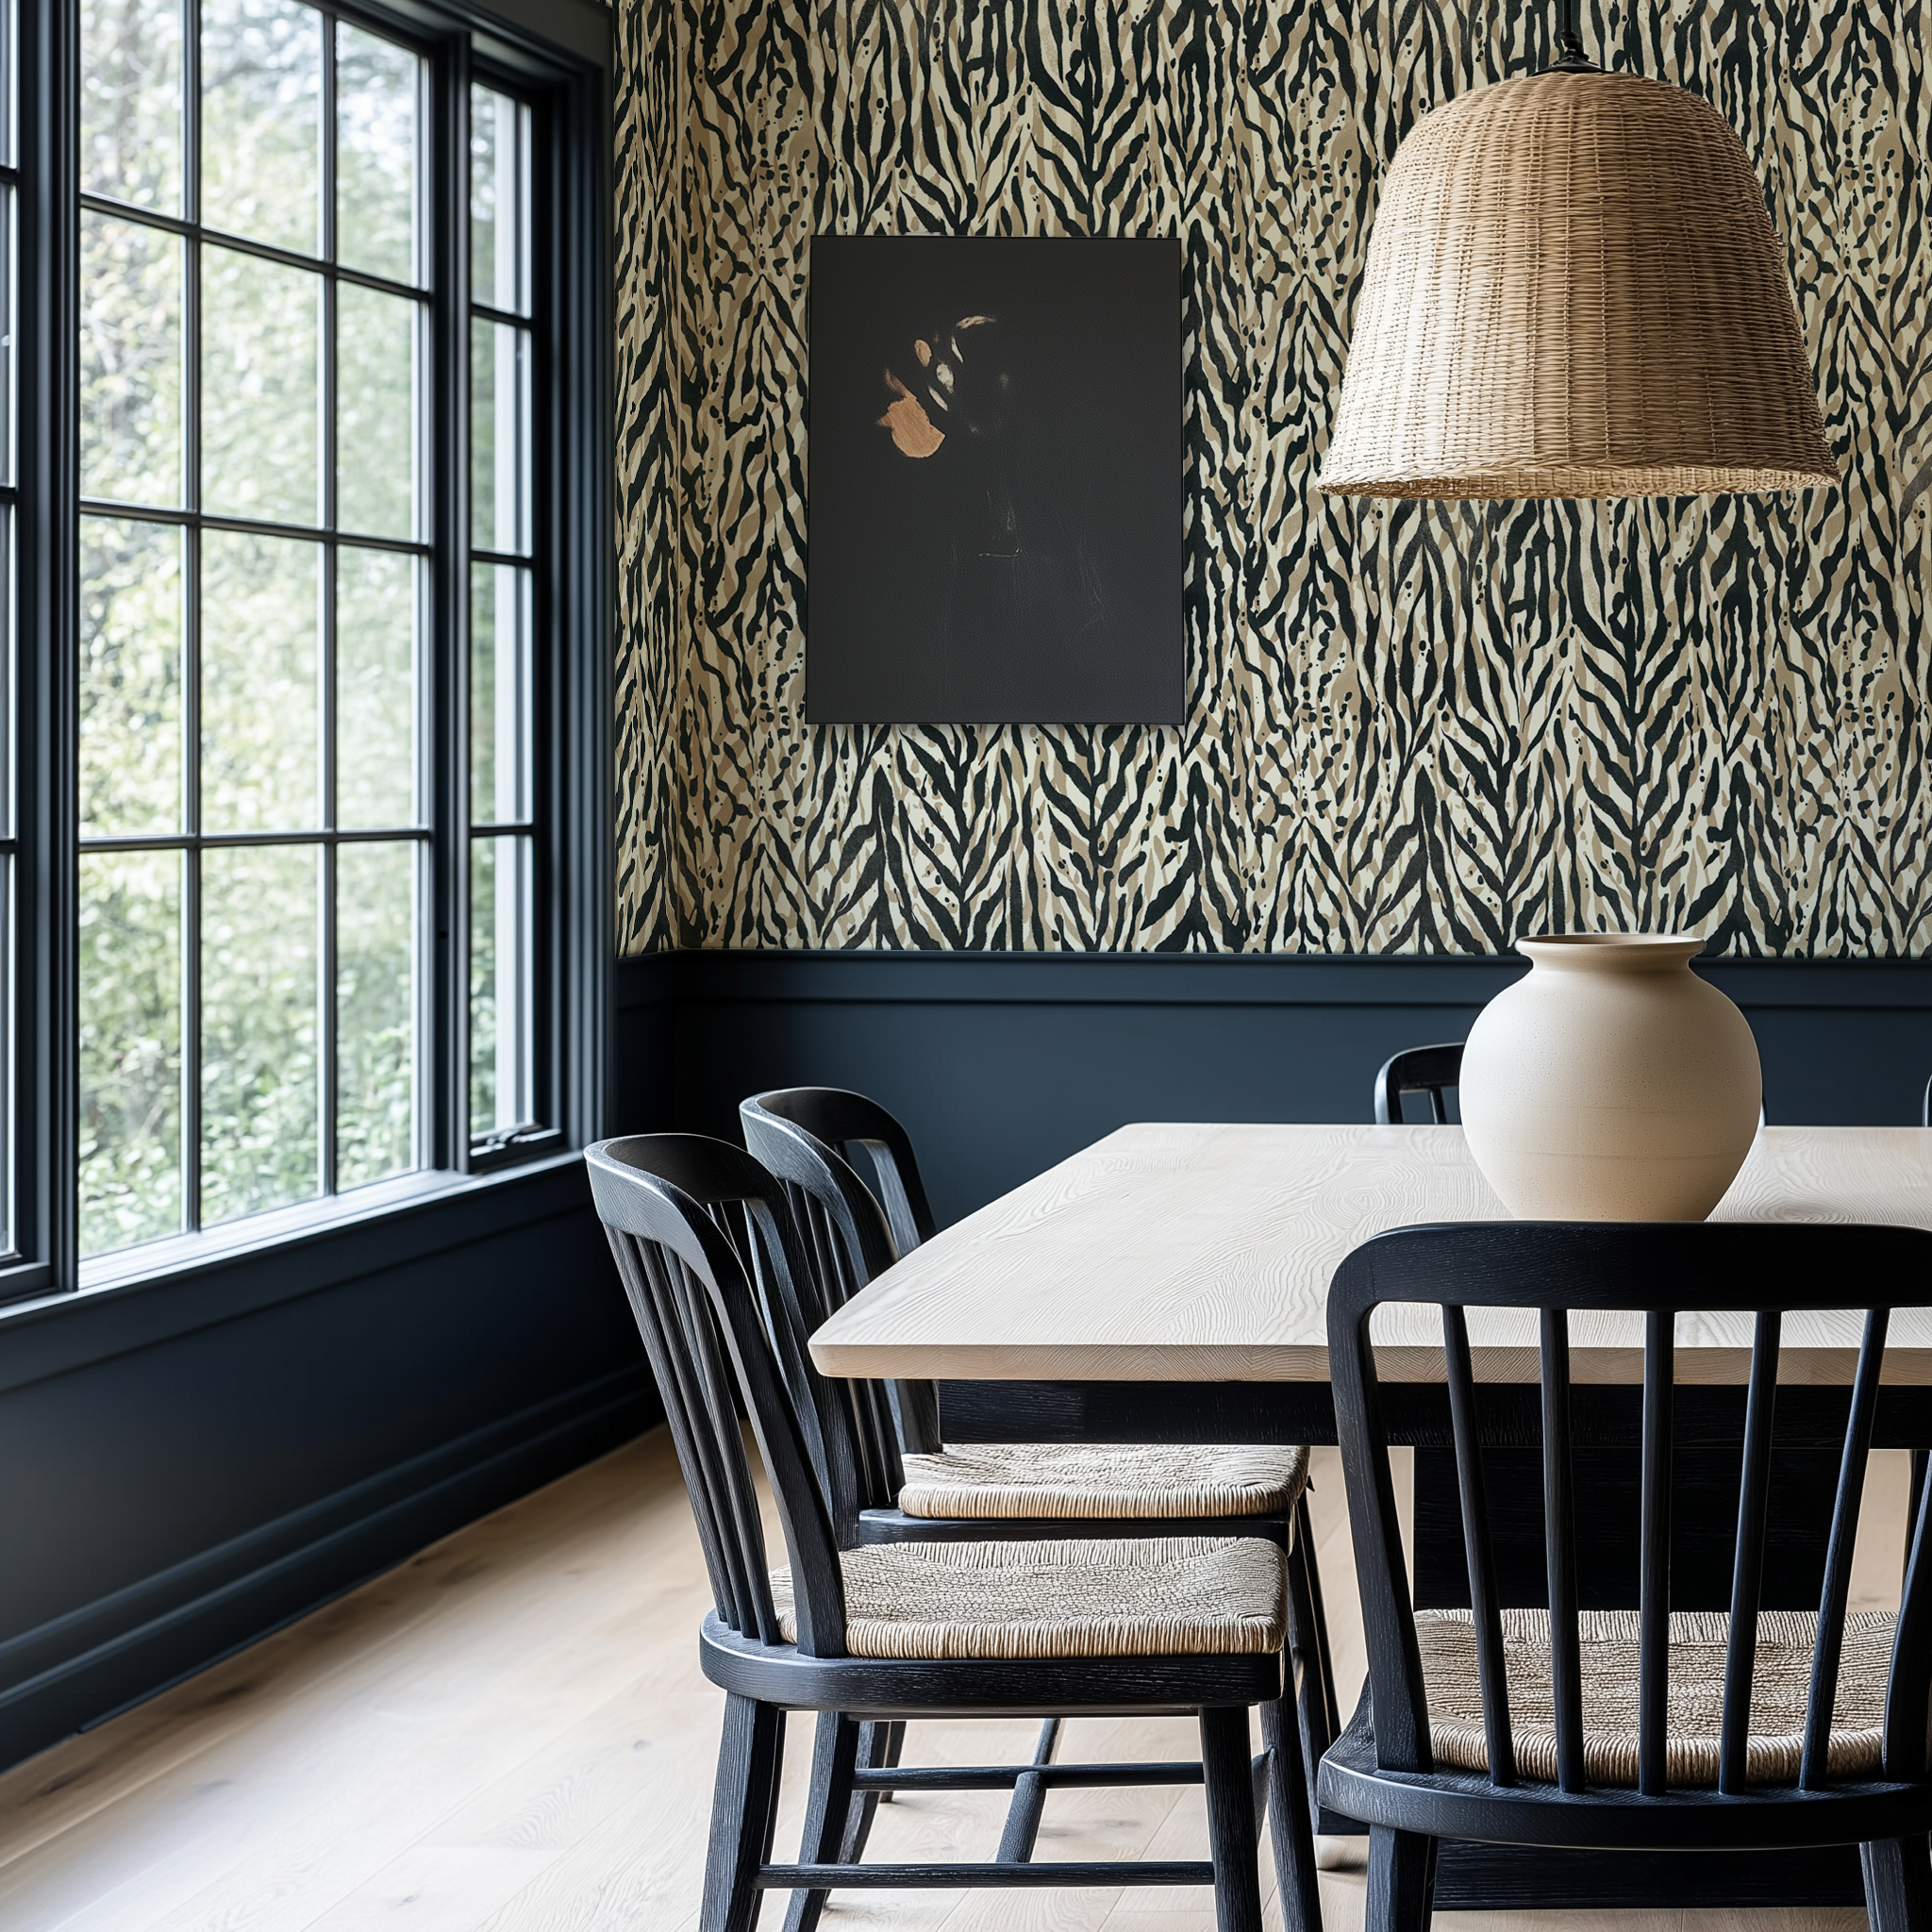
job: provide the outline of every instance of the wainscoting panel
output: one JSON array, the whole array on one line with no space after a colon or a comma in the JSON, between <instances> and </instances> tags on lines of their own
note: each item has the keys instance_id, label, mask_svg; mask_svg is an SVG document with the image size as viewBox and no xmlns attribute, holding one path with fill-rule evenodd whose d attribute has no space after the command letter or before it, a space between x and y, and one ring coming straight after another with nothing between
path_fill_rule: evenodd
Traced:
<instances>
[{"instance_id":1,"label":"wainscoting panel","mask_svg":"<svg viewBox=\"0 0 1932 1932\"><path fill-rule=\"evenodd\" d=\"M650 1425L662 1412L578 1163L507 1182L393 1223L366 1223L293 1249L237 1257L208 1274L92 1295L42 1313L16 1309L1 1326L0 1495L0 1766L16 1760L206 1664Z\"/></svg>"},{"instance_id":2,"label":"wainscoting panel","mask_svg":"<svg viewBox=\"0 0 1932 1932\"><path fill-rule=\"evenodd\" d=\"M940 1221L953 1221L1114 1127L1132 1120L1368 1120L1375 1069L1400 1047L1462 1038L1480 1007L1524 967L1519 959L1130 955L889 954L855 952L687 952L625 962L619 971L619 1123L626 1132L680 1128L737 1139L736 1102L749 1092L790 1084L841 1085L872 1093L903 1120L915 1141ZM1932 964L1717 961L1701 969L1746 1011L1760 1044L1770 1119L1783 1124L1916 1124L1932 1060Z\"/></svg>"}]
</instances>

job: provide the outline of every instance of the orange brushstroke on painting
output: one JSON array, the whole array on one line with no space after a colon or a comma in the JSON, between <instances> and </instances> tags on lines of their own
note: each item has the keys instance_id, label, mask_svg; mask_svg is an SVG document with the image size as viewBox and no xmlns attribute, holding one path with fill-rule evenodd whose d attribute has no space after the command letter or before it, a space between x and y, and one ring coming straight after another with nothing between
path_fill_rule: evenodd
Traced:
<instances>
[{"instance_id":1,"label":"orange brushstroke on painting","mask_svg":"<svg viewBox=\"0 0 1932 1932\"><path fill-rule=\"evenodd\" d=\"M885 379L896 397L877 423L890 430L895 446L907 457L921 458L931 457L945 441L944 434L933 426L921 404L898 379L887 371Z\"/></svg>"}]
</instances>

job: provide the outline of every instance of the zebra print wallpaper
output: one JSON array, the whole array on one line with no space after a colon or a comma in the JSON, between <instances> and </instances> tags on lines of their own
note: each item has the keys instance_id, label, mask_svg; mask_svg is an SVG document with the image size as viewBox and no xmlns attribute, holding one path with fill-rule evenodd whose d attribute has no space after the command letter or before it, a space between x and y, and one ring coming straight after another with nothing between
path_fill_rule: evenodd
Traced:
<instances>
[{"instance_id":1,"label":"zebra print wallpaper","mask_svg":"<svg viewBox=\"0 0 1932 1932\"><path fill-rule=\"evenodd\" d=\"M1270 8L1177 0L620 0L621 940L626 951L695 946L1492 952L1541 928L1696 927L1732 954L1903 956L1932 944L1932 798L1926 784L1932 259L1925 10L1828 0L1591 5L1585 40L1600 58L1696 90L1728 116L1756 161L1790 259L1843 489L1786 497L1485 505L1331 501L1311 489L1334 409L1377 182L1404 132L1433 102L1546 60L1551 14L1512 0L1289 0ZM801 721L806 606L804 390L812 235L821 232L1177 235L1185 246L1188 716L1179 727L808 727Z\"/></svg>"}]
</instances>

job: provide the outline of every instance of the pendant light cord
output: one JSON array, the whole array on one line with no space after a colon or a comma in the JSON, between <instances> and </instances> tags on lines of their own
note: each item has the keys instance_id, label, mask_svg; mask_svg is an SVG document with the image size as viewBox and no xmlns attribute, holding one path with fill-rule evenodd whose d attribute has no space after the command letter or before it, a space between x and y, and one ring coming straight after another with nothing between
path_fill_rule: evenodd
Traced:
<instances>
[{"instance_id":1,"label":"pendant light cord","mask_svg":"<svg viewBox=\"0 0 1932 1932\"><path fill-rule=\"evenodd\" d=\"M1562 0L1559 30L1557 40L1557 58L1549 71L1563 73L1596 73L1602 70L1585 55L1580 29L1579 0Z\"/></svg>"}]
</instances>

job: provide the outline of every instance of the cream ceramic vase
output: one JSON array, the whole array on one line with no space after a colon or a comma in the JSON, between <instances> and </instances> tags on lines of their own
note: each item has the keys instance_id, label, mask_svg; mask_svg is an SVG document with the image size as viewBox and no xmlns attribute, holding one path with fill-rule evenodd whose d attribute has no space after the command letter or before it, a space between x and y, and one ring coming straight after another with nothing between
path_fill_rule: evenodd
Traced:
<instances>
[{"instance_id":1,"label":"cream ceramic vase","mask_svg":"<svg viewBox=\"0 0 1932 1932\"><path fill-rule=\"evenodd\" d=\"M1692 1222L1707 1217L1729 1187L1754 1141L1761 1100L1760 1065L1750 1025L1727 997L1689 969L1705 942L1696 937L1613 933L1522 941L1533 971L1485 1007L1469 1034L1462 1060L1458 1099L1468 1146L1479 1169L1515 1217L1529 1219Z\"/></svg>"}]
</instances>

